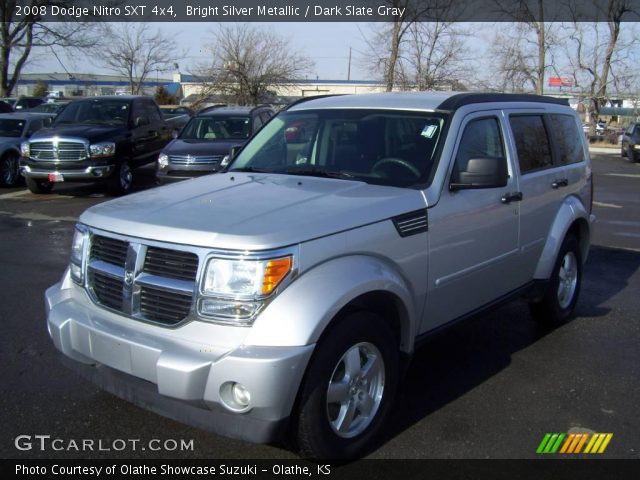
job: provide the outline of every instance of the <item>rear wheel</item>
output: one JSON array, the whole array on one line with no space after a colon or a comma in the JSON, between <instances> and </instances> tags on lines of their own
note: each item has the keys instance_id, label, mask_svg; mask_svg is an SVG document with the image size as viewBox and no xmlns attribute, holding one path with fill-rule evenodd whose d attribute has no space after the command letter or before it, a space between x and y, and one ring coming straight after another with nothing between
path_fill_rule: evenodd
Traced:
<instances>
[{"instance_id":1,"label":"rear wheel","mask_svg":"<svg viewBox=\"0 0 640 480\"><path fill-rule=\"evenodd\" d=\"M0 160L0 185L2 186L11 187L16 185L20 182L19 163L19 155L15 152L11 151L6 153Z\"/></svg>"},{"instance_id":2,"label":"rear wheel","mask_svg":"<svg viewBox=\"0 0 640 480\"><path fill-rule=\"evenodd\" d=\"M129 161L122 161L115 169L107 181L107 187L110 194L116 196L124 195L130 193L133 183L133 173Z\"/></svg>"},{"instance_id":3,"label":"rear wheel","mask_svg":"<svg viewBox=\"0 0 640 480\"><path fill-rule=\"evenodd\" d=\"M303 457L333 459L358 457L365 452L380 429L390 408L398 382L399 354L394 332L382 318L369 312L358 312L343 318L325 336L317 346L301 388L295 433L298 449Z\"/></svg>"},{"instance_id":4,"label":"rear wheel","mask_svg":"<svg viewBox=\"0 0 640 480\"><path fill-rule=\"evenodd\" d=\"M558 325L569 319L573 313L580 292L582 273L582 259L578 241L574 235L569 234L565 239L560 249L552 275L545 289L542 300L530 303L530 310L535 319L545 324L552 325Z\"/></svg>"},{"instance_id":5,"label":"rear wheel","mask_svg":"<svg viewBox=\"0 0 640 480\"><path fill-rule=\"evenodd\" d=\"M26 177L25 181L28 189L33 193L38 194L46 194L51 193L53 187L52 183L46 180L42 180Z\"/></svg>"}]
</instances>

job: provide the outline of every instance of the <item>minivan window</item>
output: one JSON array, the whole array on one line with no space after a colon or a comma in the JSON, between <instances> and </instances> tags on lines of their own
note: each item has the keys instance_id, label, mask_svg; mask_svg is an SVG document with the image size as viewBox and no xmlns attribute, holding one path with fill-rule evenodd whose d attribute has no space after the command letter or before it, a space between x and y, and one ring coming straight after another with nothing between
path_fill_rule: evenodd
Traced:
<instances>
[{"instance_id":1,"label":"minivan window","mask_svg":"<svg viewBox=\"0 0 640 480\"><path fill-rule=\"evenodd\" d=\"M584 159L584 153L582 139L582 135L578 130L575 118L569 115L555 114L550 114L553 128L555 142L558 149L558 162L563 165L582 162Z\"/></svg>"},{"instance_id":2,"label":"minivan window","mask_svg":"<svg viewBox=\"0 0 640 480\"><path fill-rule=\"evenodd\" d=\"M305 175L356 180L374 184L405 187L425 184L430 174L442 133L445 116L439 113L362 110L336 110L284 112L273 118L238 155L231 167L231 171L256 171L294 175Z\"/></svg>"},{"instance_id":3,"label":"minivan window","mask_svg":"<svg viewBox=\"0 0 640 480\"><path fill-rule=\"evenodd\" d=\"M506 164L506 159L499 124L497 118L493 117L489 118L483 118L470 121L466 126L463 133L456 156L455 167L459 172L467 171L467 165L470 159L491 157L496 158L503 158Z\"/></svg>"},{"instance_id":4,"label":"minivan window","mask_svg":"<svg viewBox=\"0 0 640 480\"><path fill-rule=\"evenodd\" d=\"M510 117L510 123L516 145L519 165L522 174L529 172L546 168L552 165L551 148L547 132L542 115L515 115Z\"/></svg>"}]
</instances>

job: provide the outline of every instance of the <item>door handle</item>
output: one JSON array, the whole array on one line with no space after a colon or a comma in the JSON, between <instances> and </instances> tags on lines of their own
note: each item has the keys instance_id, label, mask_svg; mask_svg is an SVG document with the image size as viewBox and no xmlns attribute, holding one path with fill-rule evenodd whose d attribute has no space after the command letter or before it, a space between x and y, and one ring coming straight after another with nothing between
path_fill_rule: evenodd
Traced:
<instances>
[{"instance_id":1,"label":"door handle","mask_svg":"<svg viewBox=\"0 0 640 480\"><path fill-rule=\"evenodd\" d=\"M561 179L554 181L551 185L553 189L557 189L561 187L565 187L569 185L568 179L564 178L562 179Z\"/></svg>"},{"instance_id":2,"label":"door handle","mask_svg":"<svg viewBox=\"0 0 640 480\"><path fill-rule=\"evenodd\" d=\"M504 204L508 204L514 201L522 201L523 197L523 196L522 192L512 192L504 194L501 198L501 202Z\"/></svg>"}]
</instances>

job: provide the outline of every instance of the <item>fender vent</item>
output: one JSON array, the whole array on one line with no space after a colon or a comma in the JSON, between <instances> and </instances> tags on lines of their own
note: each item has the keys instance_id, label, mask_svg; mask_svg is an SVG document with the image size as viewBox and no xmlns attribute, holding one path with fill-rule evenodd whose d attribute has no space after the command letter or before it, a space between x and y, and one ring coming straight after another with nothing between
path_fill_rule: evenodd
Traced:
<instances>
[{"instance_id":1,"label":"fender vent","mask_svg":"<svg viewBox=\"0 0 640 480\"><path fill-rule=\"evenodd\" d=\"M401 215L391 218L401 238L428 231L428 226L427 209L421 209Z\"/></svg>"}]
</instances>

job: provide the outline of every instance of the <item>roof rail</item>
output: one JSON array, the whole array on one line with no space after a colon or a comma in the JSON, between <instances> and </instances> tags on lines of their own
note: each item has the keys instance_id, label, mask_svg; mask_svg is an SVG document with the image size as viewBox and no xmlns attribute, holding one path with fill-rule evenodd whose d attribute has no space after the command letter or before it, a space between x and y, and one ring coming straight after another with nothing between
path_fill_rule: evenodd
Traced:
<instances>
[{"instance_id":1,"label":"roof rail","mask_svg":"<svg viewBox=\"0 0 640 480\"><path fill-rule=\"evenodd\" d=\"M284 107L281 111L285 111L294 106L303 103L307 101L324 98L331 97L339 96L343 96L343 94L327 94L323 95L319 95L315 96L303 97L291 103Z\"/></svg>"},{"instance_id":2,"label":"roof rail","mask_svg":"<svg viewBox=\"0 0 640 480\"><path fill-rule=\"evenodd\" d=\"M216 105L209 106L201 109L197 111L197 114L201 114L219 108L226 107L229 105L225 104L214 104Z\"/></svg>"}]
</instances>

